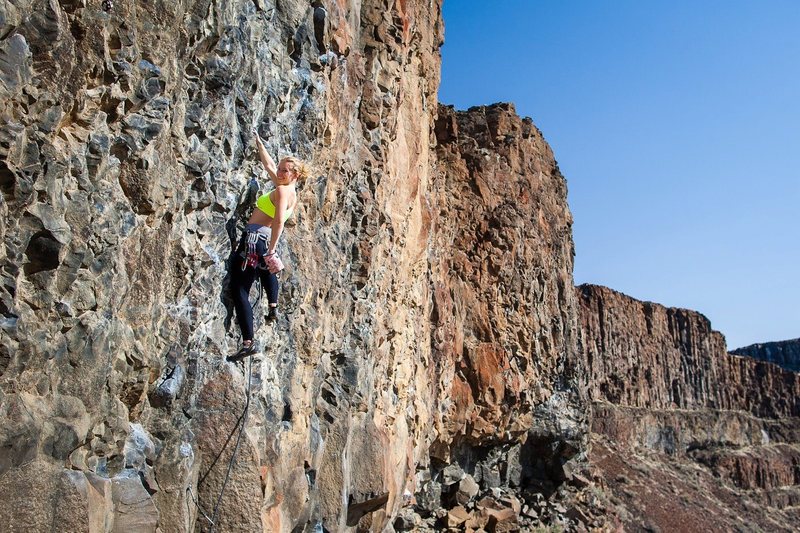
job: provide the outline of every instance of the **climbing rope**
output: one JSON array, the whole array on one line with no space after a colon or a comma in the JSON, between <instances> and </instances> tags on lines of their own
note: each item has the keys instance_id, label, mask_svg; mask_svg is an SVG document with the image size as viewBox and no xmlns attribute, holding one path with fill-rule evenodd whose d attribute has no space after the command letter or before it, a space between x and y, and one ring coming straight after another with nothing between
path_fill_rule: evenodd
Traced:
<instances>
[{"instance_id":1,"label":"climbing rope","mask_svg":"<svg viewBox=\"0 0 800 533\"><path fill-rule=\"evenodd\" d=\"M253 358L252 355L249 360L246 382L246 401L244 409L239 418L240 426L233 452L231 456L221 490L216 502L211 521L211 528L209 533L213 533L215 527L219 509L224 493L227 484L230 476L246 425L249 412ZM256 301L252 305L254 320L255 322L260 305L262 290L260 278L258 275L256 281L258 284L258 288Z\"/></svg>"},{"instance_id":2,"label":"climbing rope","mask_svg":"<svg viewBox=\"0 0 800 533\"><path fill-rule=\"evenodd\" d=\"M187 489L204 518L210 523L210 528L209 533L213 533L216 527L219 510L230 475L232 471L246 425L249 413L249 408L250 404L253 358L252 355L249 359L246 381L246 400L244 408L233 431L238 427L239 430L233 451L231 455L221 489L214 507L213 513L211 518L205 513L199 502L192 492L190 487ZM259 275L255 277L258 284L257 297L252 306L254 322L257 320L263 289ZM205 478L214 466L216 459L209 469L199 482L198 485L203 482ZM224 449L230 441L230 437L223 447Z\"/></svg>"},{"instance_id":3,"label":"climbing rope","mask_svg":"<svg viewBox=\"0 0 800 533\"><path fill-rule=\"evenodd\" d=\"M253 358L249 357L246 388L246 401L244 409L237 423L241 423L233 452L231 456L221 490L214 508L211 523L211 528L209 533L213 533L215 527L220 505L230 476L246 425L249 411L251 386L252 364Z\"/></svg>"},{"instance_id":4,"label":"climbing rope","mask_svg":"<svg viewBox=\"0 0 800 533\"><path fill-rule=\"evenodd\" d=\"M187 489L192 499L202 515L209 523L213 524L213 522L211 518L210 519L194 494L190 485ZM187 502L187 508L189 503Z\"/></svg>"}]
</instances>

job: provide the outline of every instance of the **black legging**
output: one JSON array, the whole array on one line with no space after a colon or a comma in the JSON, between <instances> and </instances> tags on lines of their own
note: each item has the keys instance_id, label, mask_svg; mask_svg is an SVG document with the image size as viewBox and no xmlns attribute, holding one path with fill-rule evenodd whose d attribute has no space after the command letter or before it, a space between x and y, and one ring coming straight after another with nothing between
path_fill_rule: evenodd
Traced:
<instances>
[{"instance_id":1,"label":"black legging","mask_svg":"<svg viewBox=\"0 0 800 533\"><path fill-rule=\"evenodd\" d=\"M249 293L257 274L260 278L262 286L266 291L269 304L277 304L279 286L277 275L271 273L265 268L248 266L243 271L241 267L246 260L242 253L245 247L246 231L232 263L231 281L230 285L234 305L244 341L251 341L254 335L253 326L253 313L249 298ZM266 243L260 240L257 246L258 253L262 257L266 252Z\"/></svg>"}]
</instances>

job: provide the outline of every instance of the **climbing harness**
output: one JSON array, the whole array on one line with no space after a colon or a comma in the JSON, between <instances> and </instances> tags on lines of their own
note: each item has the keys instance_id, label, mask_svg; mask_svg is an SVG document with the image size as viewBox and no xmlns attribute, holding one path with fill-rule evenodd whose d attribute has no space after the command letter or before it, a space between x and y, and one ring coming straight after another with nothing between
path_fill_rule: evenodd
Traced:
<instances>
[{"instance_id":1,"label":"climbing harness","mask_svg":"<svg viewBox=\"0 0 800 533\"><path fill-rule=\"evenodd\" d=\"M241 269L243 271L249 267L257 268L262 266L262 258L258 251L258 245L259 241L263 241L266 243L267 238L263 233L253 232L247 232L246 235L245 250L243 251L245 260L242 262Z\"/></svg>"}]
</instances>

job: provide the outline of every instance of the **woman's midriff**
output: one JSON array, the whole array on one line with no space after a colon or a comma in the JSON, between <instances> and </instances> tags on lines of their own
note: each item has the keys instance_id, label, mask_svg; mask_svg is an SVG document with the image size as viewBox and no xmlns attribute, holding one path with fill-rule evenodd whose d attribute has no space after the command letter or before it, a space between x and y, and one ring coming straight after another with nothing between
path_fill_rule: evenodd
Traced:
<instances>
[{"instance_id":1,"label":"woman's midriff","mask_svg":"<svg viewBox=\"0 0 800 533\"><path fill-rule=\"evenodd\" d=\"M248 224L257 224L267 226L271 226L273 222L273 217L269 216L259 209L255 209L252 214L249 220L248 219Z\"/></svg>"}]
</instances>

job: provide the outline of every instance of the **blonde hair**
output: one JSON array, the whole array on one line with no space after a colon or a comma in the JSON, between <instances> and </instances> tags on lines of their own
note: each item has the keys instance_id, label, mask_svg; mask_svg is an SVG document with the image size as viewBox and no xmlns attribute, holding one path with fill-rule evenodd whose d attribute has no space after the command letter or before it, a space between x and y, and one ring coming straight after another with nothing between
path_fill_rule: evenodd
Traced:
<instances>
[{"instance_id":1,"label":"blonde hair","mask_svg":"<svg viewBox=\"0 0 800 533\"><path fill-rule=\"evenodd\" d=\"M280 161L282 162L285 161L292 164L293 168L298 180L304 180L311 176L311 170L308 165L301 160L293 156L285 157Z\"/></svg>"}]
</instances>

